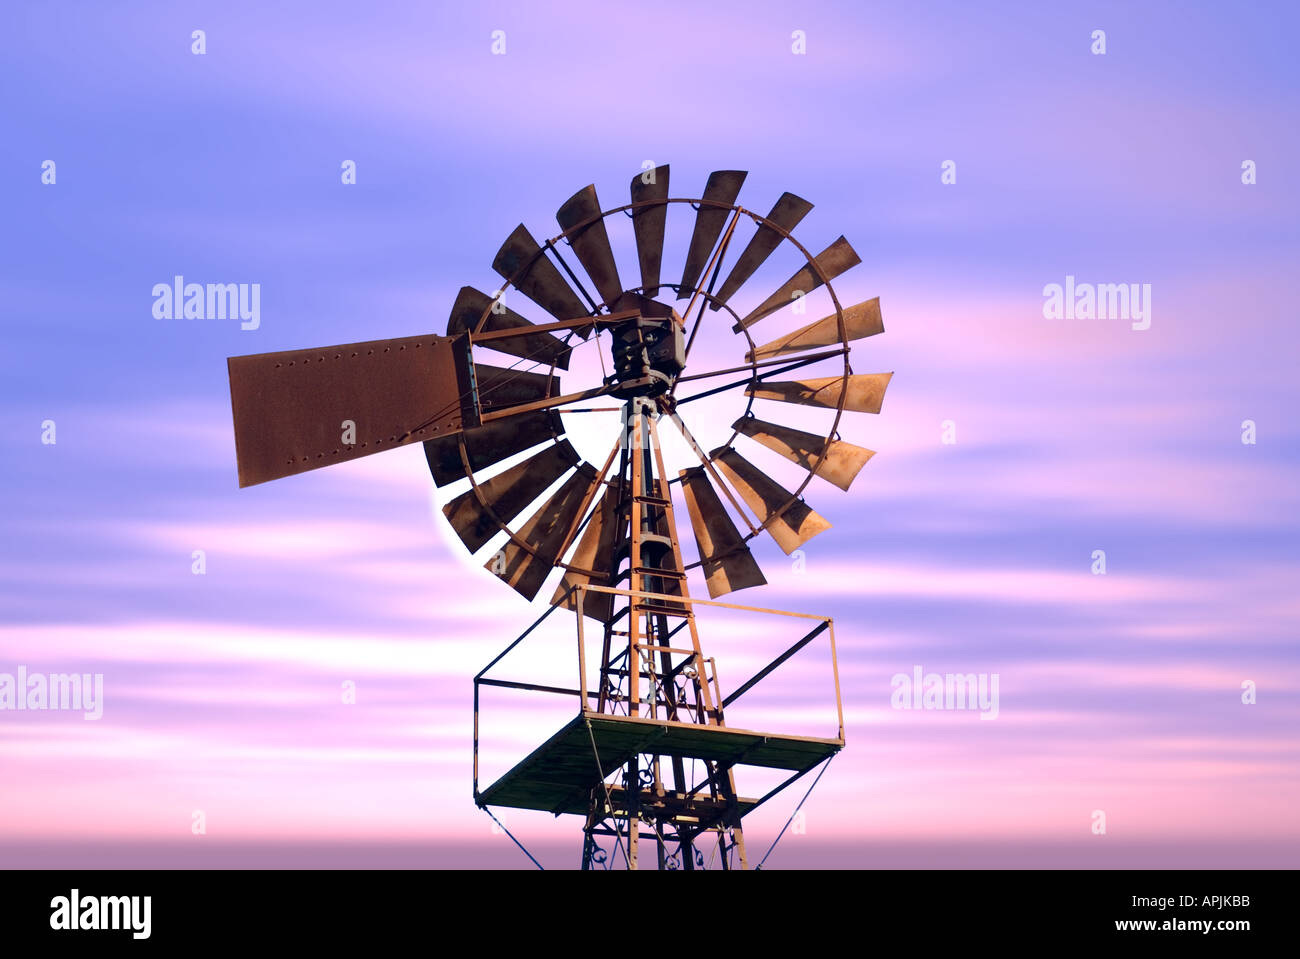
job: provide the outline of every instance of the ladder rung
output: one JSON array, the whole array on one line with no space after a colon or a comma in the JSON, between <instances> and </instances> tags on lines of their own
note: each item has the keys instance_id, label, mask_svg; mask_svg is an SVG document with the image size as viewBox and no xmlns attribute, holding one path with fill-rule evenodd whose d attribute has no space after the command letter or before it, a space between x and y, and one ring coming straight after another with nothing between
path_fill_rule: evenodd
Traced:
<instances>
[{"instance_id":1,"label":"ladder rung","mask_svg":"<svg viewBox=\"0 0 1300 959\"><path fill-rule=\"evenodd\" d=\"M653 506L666 509L671 510L672 504L670 499L648 496L632 497L634 502L644 505ZM626 501L619 504L617 509L622 512L630 511L632 505L632 501Z\"/></svg>"},{"instance_id":2,"label":"ladder rung","mask_svg":"<svg viewBox=\"0 0 1300 959\"><path fill-rule=\"evenodd\" d=\"M636 612L642 614L659 614L687 618L692 615L689 609L684 606L680 608L650 603L642 603L637 605Z\"/></svg>"},{"instance_id":3,"label":"ladder rung","mask_svg":"<svg viewBox=\"0 0 1300 959\"><path fill-rule=\"evenodd\" d=\"M662 569L651 567L637 567L632 571L639 575L657 577L669 577L681 579L686 579L686 574L680 571L671 569Z\"/></svg>"}]
</instances>

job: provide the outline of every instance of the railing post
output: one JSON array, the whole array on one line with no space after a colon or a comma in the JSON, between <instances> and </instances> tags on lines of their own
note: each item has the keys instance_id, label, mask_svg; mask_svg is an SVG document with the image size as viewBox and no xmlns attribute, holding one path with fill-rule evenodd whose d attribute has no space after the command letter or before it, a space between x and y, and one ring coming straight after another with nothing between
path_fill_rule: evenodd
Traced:
<instances>
[{"instance_id":1,"label":"railing post","mask_svg":"<svg viewBox=\"0 0 1300 959\"><path fill-rule=\"evenodd\" d=\"M828 617L826 621L828 626L829 638L835 689L838 720L838 739L842 742L845 737L842 702L833 624L833 619Z\"/></svg>"},{"instance_id":2,"label":"railing post","mask_svg":"<svg viewBox=\"0 0 1300 959\"><path fill-rule=\"evenodd\" d=\"M581 714L585 713L588 708L585 661L585 642L583 606L587 587L585 583L577 586L576 603L577 628L580 700L579 705Z\"/></svg>"},{"instance_id":3,"label":"railing post","mask_svg":"<svg viewBox=\"0 0 1300 959\"><path fill-rule=\"evenodd\" d=\"M479 749L479 676L474 678L474 709L473 732L473 793L476 800L478 795Z\"/></svg>"}]
</instances>

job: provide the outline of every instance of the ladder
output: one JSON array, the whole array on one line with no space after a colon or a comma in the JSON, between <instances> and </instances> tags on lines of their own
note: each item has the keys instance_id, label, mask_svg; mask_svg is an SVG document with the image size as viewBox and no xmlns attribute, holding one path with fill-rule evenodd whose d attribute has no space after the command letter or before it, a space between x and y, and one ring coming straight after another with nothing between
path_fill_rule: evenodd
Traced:
<instances>
[{"instance_id":1,"label":"ladder","mask_svg":"<svg viewBox=\"0 0 1300 959\"><path fill-rule=\"evenodd\" d=\"M714 661L703 657L692 606L663 597L690 598L655 420L659 414L654 400L638 397L627 401L620 457L615 518L618 540L608 586L627 589L632 595L605 623L596 711L719 726L725 726ZM585 829L583 869L599 861L596 835L626 839L627 867L636 869L642 821L652 827L660 868L694 869L699 865L695 839L702 833L716 833L723 866L729 869L733 849L743 870L747 865L732 768L704 760L705 781L694 785L688 782L684 757L651 755L645 769L638 754L624 766L618 804L606 788L593 789ZM703 791L719 811L710 822L701 818L693 799ZM690 646L673 645L674 638L685 631ZM672 782L666 783L662 763L667 758ZM627 828L623 835L617 826L621 820Z\"/></svg>"}]
</instances>

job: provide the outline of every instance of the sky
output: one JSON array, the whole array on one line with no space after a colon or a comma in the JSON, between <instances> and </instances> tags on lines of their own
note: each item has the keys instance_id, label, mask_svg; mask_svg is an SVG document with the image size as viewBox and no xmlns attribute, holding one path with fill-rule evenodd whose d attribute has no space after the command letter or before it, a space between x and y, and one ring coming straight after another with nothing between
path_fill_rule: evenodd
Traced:
<instances>
[{"instance_id":1,"label":"sky","mask_svg":"<svg viewBox=\"0 0 1300 959\"><path fill-rule=\"evenodd\" d=\"M894 372L881 415L846 414L842 437L877 452L847 494L814 480L807 501L834 524L794 562L764 537L754 548L770 583L734 601L834 617L847 740L769 865L1294 865L1300 846L1300 690L1294 272L1300 193L1291 169L1299 77L1290 46L1300 16L1292 5L851 3L604 4L62 3L5 7L0 19L3 348L0 352L0 672L103 674L103 714L0 710L0 864L390 865L532 867L472 802L472 676L543 611L493 580L450 533L418 446L242 490L238 489L225 357L443 331L459 288L496 289L492 256L517 223L554 237L559 204L589 182L613 208L646 161L670 164L672 196L698 197L710 170L749 170L739 203L761 214L787 189L816 204L795 235L814 251L845 234L863 261L833 284L844 305L880 296L886 333L854 344L855 372ZM259 284L260 321L155 318L153 288L180 275L193 282ZM915 671L998 676L998 713L893 708L894 677ZM1149 288L1150 328L1119 318L1049 319L1044 288L1067 279ZM765 715L825 730L827 660L809 649ZM776 634L702 618L704 644L735 681L785 648ZM492 762L508 764L561 726L553 705L503 699ZM500 819L550 867L577 864L578 821L506 809ZM748 842L765 851L804 793L801 784L747 820ZM798 265L784 250L736 298L755 306ZM570 427L581 452L599 461L613 435L594 415ZM664 279L676 279L691 219L684 207L670 217ZM702 339L700 362L740 361L724 330ZM610 223L625 283L636 273L627 223ZM700 417L710 435L742 411L730 394ZM765 319L774 336L821 314L810 296L809 316ZM755 413L799 426L807 414L767 404ZM571 616L555 647L572 658ZM746 450L784 481L783 462Z\"/></svg>"}]
</instances>

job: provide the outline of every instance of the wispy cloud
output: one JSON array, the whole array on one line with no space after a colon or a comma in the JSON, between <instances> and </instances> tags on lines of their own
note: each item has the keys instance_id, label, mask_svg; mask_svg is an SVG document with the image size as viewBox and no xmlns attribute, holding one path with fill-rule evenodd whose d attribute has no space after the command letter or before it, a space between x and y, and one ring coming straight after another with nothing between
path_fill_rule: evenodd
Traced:
<instances>
[{"instance_id":1,"label":"wispy cloud","mask_svg":"<svg viewBox=\"0 0 1300 959\"><path fill-rule=\"evenodd\" d=\"M559 203L588 181L613 206L645 159L672 164L672 193L694 195L710 169L750 168L742 202L762 213L787 189L817 203L799 234L817 249L844 232L864 262L835 283L844 304L881 296L887 334L853 344L855 372L896 371L882 416L847 415L842 438L878 451L848 495L816 480L806 501L835 524L792 560L762 535L753 546L771 585L733 600L834 616L849 744L808 805L809 837L1087 842L1093 809L1107 810L1111 840L1296 837L1296 438L1291 288L1300 192L1283 170L1295 150L1293 13L1266 22L1183 5L1103 7L1112 53L1092 58L1077 11L955 4L792 9L787 3L667 4L654 16L588 2L553 8L312 5L26 9L10 17L10 53L0 67L11 235L0 277L5 302L0 667L103 672L105 715L0 712L0 838L189 840L192 811L207 812L211 837L496 842L470 799L471 676L545 608L505 590L449 531L418 446L243 491L236 487L226 356L441 330L460 285L494 289L493 253L518 221L551 236ZM263 284L263 328L152 318L149 290L172 275ZM1089 281L1152 283L1156 314L1144 333L1120 321L1047 321L1041 288L1070 274ZM826 718L826 649L811 646L753 693L740 715L811 729ZM891 708L891 676L914 668L1000 675L999 715ZM797 636L702 612L703 641L731 685L760 668ZM557 727L569 702L504 699L494 705L495 765L507 764ZM556 631L510 667L573 682L573 622L556 616ZM731 396L690 407L702 443L722 442L741 409ZM783 250L733 300L751 308L798 266ZM745 348L721 328L702 340L692 362L729 368ZM760 343L828 310L824 293L754 329ZM594 415L569 427L584 457L603 462L610 426ZM756 414L807 430L826 426L822 413L760 400ZM511 829L562 846L574 824L517 814ZM672 210L664 273L680 266L692 212ZM745 454L789 486L799 471L743 439ZM757 813L755 834L776 835L790 809L774 803ZM614 236L621 271L637 274L628 226ZM603 375L598 358L583 354L565 384ZM58 160L58 186L39 185L37 163ZM358 161L357 186L338 183L342 159ZM195 26L207 30L207 55L188 53ZM1244 159L1259 162L1258 184L1239 182ZM508 55L491 55L492 30L505 29ZM808 55L789 53L794 29L806 31ZM57 445L39 442L45 419L58 422ZM681 443L665 440L674 466L690 461ZM951 159L959 179L942 186L939 163ZM1257 444L1240 442L1245 419L1258 424Z\"/></svg>"}]
</instances>

